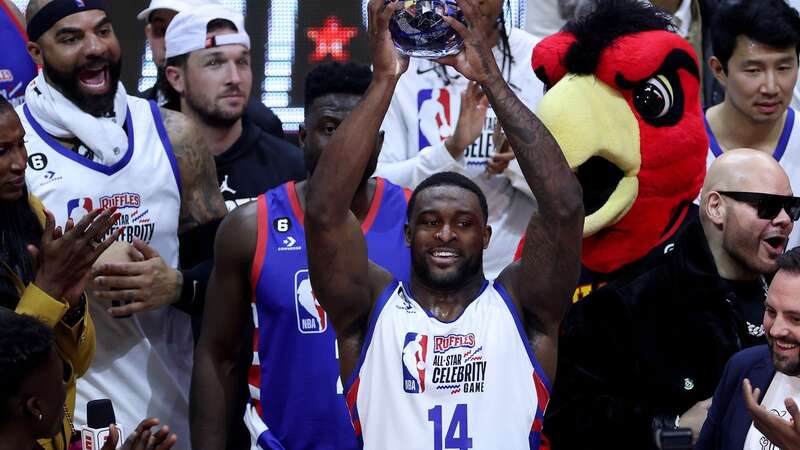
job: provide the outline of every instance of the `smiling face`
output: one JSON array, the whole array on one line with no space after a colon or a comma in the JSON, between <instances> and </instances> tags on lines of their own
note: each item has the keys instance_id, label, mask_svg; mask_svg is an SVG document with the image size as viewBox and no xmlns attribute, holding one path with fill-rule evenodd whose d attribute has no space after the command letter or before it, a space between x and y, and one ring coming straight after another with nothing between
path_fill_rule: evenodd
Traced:
<instances>
[{"instance_id":1,"label":"smiling face","mask_svg":"<svg viewBox=\"0 0 800 450\"><path fill-rule=\"evenodd\" d=\"M786 375L793 376L800 376L800 303L798 295L800 291L800 275L786 270L780 270L775 276L770 286L766 302L766 309L764 317L764 325L767 339L775 368Z\"/></svg>"},{"instance_id":2,"label":"smiling face","mask_svg":"<svg viewBox=\"0 0 800 450\"><path fill-rule=\"evenodd\" d=\"M775 48L760 43L740 34L737 38L733 53L727 64L727 70L723 71L720 63L712 61L711 65L717 78L726 89L725 102L755 123L773 122L781 118L791 102L793 91L798 75L798 61L795 47Z\"/></svg>"},{"instance_id":3,"label":"smiling face","mask_svg":"<svg viewBox=\"0 0 800 450\"><path fill-rule=\"evenodd\" d=\"M116 93L121 70L121 50L110 21L105 12L100 10L89 10L68 16L60 20L35 43L28 43L29 52L37 64L42 65L46 80L66 97L84 111L95 116L100 116L113 111L114 97Z\"/></svg>"},{"instance_id":4,"label":"smiling face","mask_svg":"<svg viewBox=\"0 0 800 450\"><path fill-rule=\"evenodd\" d=\"M722 247L733 264L738 267L736 273L765 274L775 272L777 258L784 252L793 224L785 210L781 210L773 220L758 218L756 206L745 202L738 201L728 197L720 196L720 201L724 210L722 222ZM758 192L782 195L792 195L792 191L787 177L782 172L774 171L772 176L744 179L736 190L747 192Z\"/></svg>"},{"instance_id":5,"label":"smiling face","mask_svg":"<svg viewBox=\"0 0 800 450\"><path fill-rule=\"evenodd\" d=\"M25 132L18 117L12 108L8 104L4 107L0 106L0 201L9 202L17 200L23 195L25 186L25 171L27 163L27 154L24 142Z\"/></svg>"},{"instance_id":6,"label":"smiling face","mask_svg":"<svg viewBox=\"0 0 800 450\"><path fill-rule=\"evenodd\" d=\"M409 223L406 227L406 238L411 248L413 274L427 287L441 291L453 291L463 286L473 278L482 276L482 264L483 252L488 246L492 231L484 222L478 197L472 192L456 185L440 185L427 188L417 193Z\"/></svg>"}]
</instances>

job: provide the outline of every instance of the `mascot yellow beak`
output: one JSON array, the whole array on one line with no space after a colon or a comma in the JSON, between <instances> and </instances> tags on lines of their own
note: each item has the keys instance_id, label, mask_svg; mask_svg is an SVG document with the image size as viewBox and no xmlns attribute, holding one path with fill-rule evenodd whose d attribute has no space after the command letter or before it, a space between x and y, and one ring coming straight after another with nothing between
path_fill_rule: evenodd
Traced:
<instances>
[{"instance_id":1,"label":"mascot yellow beak","mask_svg":"<svg viewBox=\"0 0 800 450\"><path fill-rule=\"evenodd\" d=\"M537 114L559 144L571 168L577 175L583 187L586 212L583 237L588 237L616 223L624 217L636 200L639 187L637 176L641 167L640 134L638 123L625 99L619 93L592 75L573 75L567 74L541 100ZM581 167L592 167L582 173Z\"/></svg>"}]
</instances>

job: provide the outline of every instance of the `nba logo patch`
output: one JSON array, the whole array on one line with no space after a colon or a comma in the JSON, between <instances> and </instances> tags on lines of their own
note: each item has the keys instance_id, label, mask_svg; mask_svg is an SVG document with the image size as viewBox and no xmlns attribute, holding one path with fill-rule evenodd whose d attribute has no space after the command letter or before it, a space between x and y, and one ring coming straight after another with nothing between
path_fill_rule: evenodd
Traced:
<instances>
[{"instance_id":1,"label":"nba logo patch","mask_svg":"<svg viewBox=\"0 0 800 450\"><path fill-rule=\"evenodd\" d=\"M67 206L68 211L67 218L72 218L75 222L85 215L93 210L93 203L91 198L86 197L79 199L72 199L68 201ZM76 212L73 217L73 212L77 209L83 210Z\"/></svg>"},{"instance_id":2,"label":"nba logo patch","mask_svg":"<svg viewBox=\"0 0 800 450\"><path fill-rule=\"evenodd\" d=\"M429 146L434 145L446 139L452 135L454 128L451 124L451 116L450 111L451 105L450 98L450 94L448 90L442 88L440 89L424 89L419 91L418 96L418 120L419 142L419 150Z\"/></svg>"},{"instance_id":3,"label":"nba logo patch","mask_svg":"<svg viewBox=\"0 0 800 450\"><path fill-rule=\"evenodd\" d=\"M86 7L85 3L81 0L74 0L75 3L77 7L81 8L85 8Z\"/></svg>"},{"instance_id":4,"label":"nba logo patch","mask_svg":"<svg viewBox=\"0 0 800 450\"><path fill-rule=\"evenodd\" d=\"M404 391L408 393L423 393L425 390L425 378L427 362L426 360L427 352L428 336L411 332L406 334L403 347L402 354L403 386Z\"/></svg>"},{"instance_id":5,"label":"nba logo patch","mask_svg":"<svg viewBox=\"0 0 800 450\"><path fill-rule=\"evenodd\" d=\"M311 285L308 270L301 270L296 273L294 287L298 329L302 334L311 334L322 333L326 331L328 323L326 313L314 295Z\"/></svg>"}]
</instances>

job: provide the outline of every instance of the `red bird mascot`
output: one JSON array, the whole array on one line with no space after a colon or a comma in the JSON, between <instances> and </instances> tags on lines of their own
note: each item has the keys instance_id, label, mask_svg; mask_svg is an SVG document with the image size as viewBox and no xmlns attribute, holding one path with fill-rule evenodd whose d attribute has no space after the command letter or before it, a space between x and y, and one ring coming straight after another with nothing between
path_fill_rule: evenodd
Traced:
<instances>
[{"instance_id":1,"label":"red bird mascot","mask_svg":"<svg viewBox=\"0 0 800 450\"><path fill-rule=\"evenodd\" d=\"M584 275L575 295L576 301L607 281L631 279L663 260L674 238L698 214L694 203L704 180L708 147L700 103L700 71L693 47L674 32L670 17L648 4L632 0L600 0L592 13L565 26L564 30L543 40L533 49L532 68L548 88L537 113L558 142L582 185L585 211L583 254ZM545 421L544 435L550 438L554 450L585 448L648 449L648 445L634 439L632 430L598 430L590 423L592 416L586 414L574 421ZM561 366L548 416L562 412L564 398L569 397L570 368ZM602 436L617 436L612 442L604 442ZM611 412L615 400L608 399Z\"/></svg>"},{"instance_id":2,"label":"red bird mascot","mask_svg":"<svg viewBox=\"0 0 800 450\"><path fill-rule=\"evenodd\" d=\"M678 230L697 211L691 202L697 197L704 178L708 145L699 98L700 86L698 63L692 47L686 40L667 30L672 25L668 17L656 14L654 7L640 8L635 1L608 0L599 2L594 12L582 20L569 23L564 30L541 41L534 49L532 63L534 71L549 89L540 104L537 114L555 137L583 187L585 214L583 253L584 272L574 300L587 296L592 288L618 278L637 275L660 259Z\"/></svg>"}]
</instances>

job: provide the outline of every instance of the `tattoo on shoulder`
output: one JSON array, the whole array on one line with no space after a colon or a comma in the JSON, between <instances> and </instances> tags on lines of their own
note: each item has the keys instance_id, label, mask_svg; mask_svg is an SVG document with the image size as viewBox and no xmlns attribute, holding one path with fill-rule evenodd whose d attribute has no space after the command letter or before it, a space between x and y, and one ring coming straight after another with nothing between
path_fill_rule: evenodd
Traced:
<instances>
[{"instance_id":1,"label":"tattoo on shoulder","mask_svg":"<svg viewBox=\"0 0 800 450\"><path fill-rule=\"evenodd\" d=\"M180 173L183 190L181 201L180 232L186 231L224 216L227 210L218 186L216 169L214 160L199 133L193 132L191 122L181 113L161 108L165 128L170 140Z\"/></svg>"}]
</instances>

